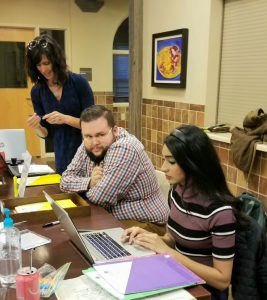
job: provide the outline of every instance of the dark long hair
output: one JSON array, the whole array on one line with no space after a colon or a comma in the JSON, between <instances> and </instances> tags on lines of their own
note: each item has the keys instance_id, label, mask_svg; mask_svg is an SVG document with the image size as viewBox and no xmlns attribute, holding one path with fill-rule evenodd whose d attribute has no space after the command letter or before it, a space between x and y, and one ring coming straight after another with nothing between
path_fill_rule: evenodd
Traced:
<instances>
[{"instance_id":1,"label":"dark long hair","mask_svg":"<svg viewBox=\"0 0 267 300\"><path fill-rule=\"evenodd\" d=\"M45 55L51 63L54 72L56 76L57 82L62 85L68 77L68 73L65 55L61 47L56 41L46 34L44 34L35 38L33 41L39 41L44 40L47 42L45 47L37 43L34 48L29 47L30 42L26 49L26 70L28 75L33 83L45 84L48 81L40 73L37 68L37 64L39 64L42 58L42 55Z\"/></svg>"},{"instance_id":2,"label":"dark long hair","mask_svg":"<svg viewBox=\"0 0 267 300\"><path fill-rule=\"evenodd\" d=\"M185 173L186 180L185 178L184 192L190 184L194 190L198 192L211 202L211 205L217 205L218 203L231 205L235 214L237 219L240 219L240 215L241 201L232 195L227 185L225 177L216 151L209 138L203 130L193 125L186 125L174 129L166 138L164 142L168 148L178 165L182 168Z\"/></svg>"},{"instance_id":3,"label":"dark long hair","mask_svg":"<svg viewBox=\"0 0 267 300\"><path fill-rule=\"evenodd\" d=\"M193 188L209 198L214 197L214 195L223 196L231 194L227 186L224 174L217 154L209 138L199 127L188 125L174 129L169 136L166 137L165 142L166 145L172 154L175 160L185 173L186 176L185 189L189 181L193 186Z\"/></svg>"}]
</instances>

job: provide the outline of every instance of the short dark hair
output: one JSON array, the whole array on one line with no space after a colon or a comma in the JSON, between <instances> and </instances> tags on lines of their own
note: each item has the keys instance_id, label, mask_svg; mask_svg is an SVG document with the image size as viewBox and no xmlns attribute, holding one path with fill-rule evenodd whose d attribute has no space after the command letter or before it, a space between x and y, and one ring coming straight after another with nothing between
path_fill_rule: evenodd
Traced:
<instances>
[{"instance_id":1,"label":"short dark hair","mask_svg":"<svg viewBox=\"0 0 267 300\"><path fill-rule=\"evenodd\" d=\"M116 125L113 114L112 113L109 109L102 105L95 105L85 108L81 114L80 119L80 123L83 122L89 122L97 119L101 117L104 117L107 121L108 124L111 128L115 126Z\"/></svg>"},{"instance_id":2,"label":"short dark hair","mask_svg":"<svg viewBox=\"0 0 267 300\"><path fill-rule=\"evenodd\" d=\"M57 78L57 82L62 85L68 77L68 73L65 55L63 50L57 42L57 41L52 38L46 34L42 34L34 39L32 42L35 41L45 40L47 43L45 47L37 43L34 48L29 47L30 43L26 49L26 70L28 75L33 83L38 83L43 84L47 82L46 78L40 74L37 68L37 64L39 64L42 58L42 55L44 55L48 58L52 65L53 70Z\"/></svg>"}]
</instances>

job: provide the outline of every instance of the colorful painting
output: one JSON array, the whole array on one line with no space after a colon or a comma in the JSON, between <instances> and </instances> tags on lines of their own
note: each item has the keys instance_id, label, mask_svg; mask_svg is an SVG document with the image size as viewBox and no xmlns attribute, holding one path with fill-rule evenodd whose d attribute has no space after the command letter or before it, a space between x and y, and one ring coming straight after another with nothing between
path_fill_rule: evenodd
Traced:
<instances>
[{"instance_id":1,"label":"colorful painting","mask_svg":"<svg viewBox=\"0 0 267 300\"><path fill-rule=\"evenodd\" d=\"M186 88L186 76L187 56L188 34L188 29L181 29L162 33L153 34L152 39L152 86L159 87L173 87Z\"/></svg>"}]
</instances>

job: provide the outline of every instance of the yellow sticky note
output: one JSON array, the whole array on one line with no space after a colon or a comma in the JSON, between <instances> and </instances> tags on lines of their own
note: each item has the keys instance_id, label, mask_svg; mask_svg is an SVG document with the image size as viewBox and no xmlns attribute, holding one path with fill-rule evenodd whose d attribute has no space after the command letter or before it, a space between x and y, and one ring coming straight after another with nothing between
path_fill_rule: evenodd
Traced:
<instances>
[{"instance_id":1,"label":"yellow sticky note","mask_svg":"<svg viewBox=\"0 0 267 300\"><path fill-rule=\"evenodd\" d=\"M47 202L36 202L38 203L34 203L17 206L15 207L15 211L18 213L34 212L39 211L50 210L52 209L51 205ZM67 208L76 207L77 205L70 199L64 199L60 200L55 201L63 208Z\"/></svg>"},{"instance_id":2,"label":"yellow sticky note","mask_svg":"<svg viewBox=\"0 0 267 300\"><path fill-rule=\"evenodd\" d=\"M40 176L35 179L28 184L26 185L31 186L42 185L55 184L60 182L61 176L58 174L48 174L50 175L46 175Z\"/></svg>"}]
</instances>

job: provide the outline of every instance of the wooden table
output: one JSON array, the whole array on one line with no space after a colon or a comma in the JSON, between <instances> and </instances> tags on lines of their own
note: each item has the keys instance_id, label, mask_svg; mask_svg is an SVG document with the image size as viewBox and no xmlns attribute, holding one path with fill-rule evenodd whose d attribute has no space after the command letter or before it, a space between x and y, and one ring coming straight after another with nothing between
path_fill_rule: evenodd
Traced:
<instances>
[{"instance_id":1,"label":"wooden table","mask_svg":"<svg viewBox=\"0 0 267 300\"><path fill-rule=\"evenodd\" d=\"M50 264L56 268L58 268L66 262L72 262L65 278L72 278L82 275L81 271L89 267L90 264L77 248L70 242L66 233L61 231L61 226L58 225L46 228L42 228L43 223L41 219L39 223L33 224L27 222L27 228L35 232L39 233L52 239L52 243L44 246L38 247L33 254L33 266L38 268L46 263ZM91 217L80 217L73 220L76 225L81 228L100 229L122 226L123 225L104 209L98 206L91 204ZM13 198L13 183L12 179L7 172L0 170L0 176L3 175L7 183L5 187L0 187L0 199ZM202 285L186 289L197 299L206 300L211 299L210 294ZM27 187L26 189L25 196L41 196L44 186L39 186L37 187ZM46 185L45 190L52 195L60 192L59 185ZM24 266L29 265L29 254L27 251L23 251L22 260ZM15 289L8 289L6 300L15 300ZM54 295L49 300L56 299Z\"/></svg>"}]
</instances>

